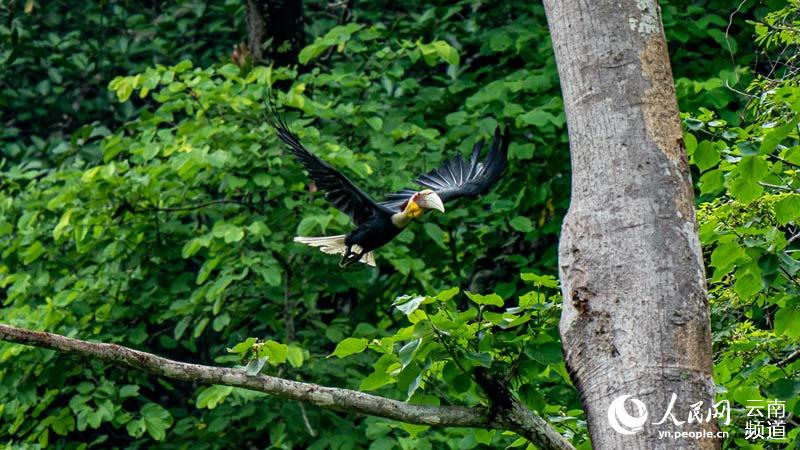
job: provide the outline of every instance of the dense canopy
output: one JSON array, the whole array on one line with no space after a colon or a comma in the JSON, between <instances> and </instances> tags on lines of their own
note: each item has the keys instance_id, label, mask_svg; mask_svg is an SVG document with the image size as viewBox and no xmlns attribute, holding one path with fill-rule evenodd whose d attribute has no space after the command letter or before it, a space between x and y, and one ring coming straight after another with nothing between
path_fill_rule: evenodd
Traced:
<instances>
[{"instance_id":1,"label":"dense canopy","mask_svg":"<svg viewBox=\"0 0 800 450\"><path fill-rule=\"evenodd\" d=\"M580 449L589 447L584 411L563 362L558 331L560 304L556 245L561 222L569 202L570 166L564 113L544 9L536 2L415 1L303 2L305 46L283 64L249 59L239 44L247 41L246 2L230 0L161 2L38 2L32 0L0 4L0 264L0 323L133 347L181 361L231 367L329 386L346 387L418 404L488 405L487 395L469 374L474 367L487 369ZM800 99L797 65L800 4L773 1L672 0L660 2L696 192L710 299L717 397L734 405L726 448L780 448L797 442L800 389L799 235ZM176 381L31 347L0 342L0 441L19 448L432 448L525 447L526 441L513 433L479 429L429 427L329 411L238 388ZM454 154L467 154L507 122L511 129L507 173L484 195L412 224L381 250L375 266L340 271L338 261L292 241L293 237L340 235L352 228L348 205L331 208L314 187L263 117L264 91L281 89L280 102L294 136L370 194L400 192L416 179L449 201L454 180L437 167L476 169L475 158L451 160ZM747 400L782 400L789 414L785 440L745 439ZM389 196L389 205L398 205L408 194Z\"/></svg>"}]
</instances>

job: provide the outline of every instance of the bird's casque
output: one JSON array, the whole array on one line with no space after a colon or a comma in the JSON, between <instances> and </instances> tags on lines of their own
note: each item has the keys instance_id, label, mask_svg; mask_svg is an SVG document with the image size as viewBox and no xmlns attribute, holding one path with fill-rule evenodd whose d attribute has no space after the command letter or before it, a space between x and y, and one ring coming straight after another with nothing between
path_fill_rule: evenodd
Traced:
<instances>
[{"instance_id":1,"label":"bird's casque","mask_svg":"<svg viewBox=\"0 0 800 450\"><path fill-rule=\"evenodd\" d=\"M427 210L445 211L444 204L459 198L479 196L486 193L502 176L507 168L507 154L509 143L509 130L497 128L489 152L483 161L477 160L485 141L481 140L475 144L469 161L465 161L459 154L441 167L417 178L415 182L426 189L418 191L406 189L390 194L378 203L340 172L305 148L294 133L290 131L283 117L279 115L273 99L267 106L267 117L279 137L305 169L318 188L335 207L351 217L356 228L344 235L317 237L295 237L293 241L317 247L325 253L342 255L339 265L343 267L358 261L375 267L373 251L391 241L413 220L418 218Z\"/></svg>"}]
</instances>

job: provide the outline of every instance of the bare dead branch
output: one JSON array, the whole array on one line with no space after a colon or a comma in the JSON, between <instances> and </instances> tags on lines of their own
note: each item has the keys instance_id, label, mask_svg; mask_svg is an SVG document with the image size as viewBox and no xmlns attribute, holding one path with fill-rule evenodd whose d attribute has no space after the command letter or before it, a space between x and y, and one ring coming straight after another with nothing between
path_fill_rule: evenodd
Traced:
<instances>
[{"instance_id":1,"label":"bare dead branch","mask_svg":"<svg viewBox=\"0 0 800 450\"><path fill-rule=\"evenodd\" d=\"M543 419L534 412L522 407L517 400L509 411L490 411L483 407L445 406L417 405L347 389L328 387L265 375L248 375L245 370L186 363L176 361L115 344L90 342L51 333L36 331L0 324L0 340L44 348L124 366L172 379L238 387L258 391L288 399L302 401L325 409L376 416L420 425L482 428L514 431L528 439L541 449L573 449L572 445Z\"/></svg>"}]
</instances>

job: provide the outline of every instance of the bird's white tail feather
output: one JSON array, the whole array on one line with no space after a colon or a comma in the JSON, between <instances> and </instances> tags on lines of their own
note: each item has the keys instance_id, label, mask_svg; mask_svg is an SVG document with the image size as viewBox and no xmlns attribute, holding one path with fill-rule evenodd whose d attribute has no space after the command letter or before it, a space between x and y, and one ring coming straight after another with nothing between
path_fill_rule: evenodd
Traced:
<instances>
[{"instance_id":1,"label":"bird's white tail feather","mask_svg":"<svg viewBox=\"0 0 800 450\"><path fill-rule=\"evenodd\" d=\"M337 236L315 237L294 237L294 242L302 243L313 247L317 247L323 252L327 254L339 254L343 255L346 251L347 247L345 240L346 235L335 235ZM373 267L376 265L373 253L368 251L359 261ZM351 250L356 253L360 253L362 249L359 245L353 245Z\"/></svg>"}]
</instances>

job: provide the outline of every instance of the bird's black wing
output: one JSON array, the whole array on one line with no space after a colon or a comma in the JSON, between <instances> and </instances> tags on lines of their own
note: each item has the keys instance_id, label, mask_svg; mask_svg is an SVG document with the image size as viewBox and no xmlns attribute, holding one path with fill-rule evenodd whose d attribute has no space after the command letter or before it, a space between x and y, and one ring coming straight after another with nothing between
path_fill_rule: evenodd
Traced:
<instances>
[{"instance_id":1,"label":"bird's black wing","mask_svg":"<svg viewBox=\"0 0 800 450\"><path fill-rule=\"evenodd\" d=\"M507 155L509 143L509 131L507 126L503 131L498 127L495 132L489 152L483 161L478 161L478 157L484 144L483 140L478 141L473 148L469 161L465 161L460 154L446 163L441 168L422 175L415 182L432 190L445 202L464 197L476 197L486 193L502 176L508 166ZM406 189L388 195L381 205L394 210L400 210L415 191L410 189Z\"/></svg>"},{"instance_id":2,"label":"bird's black wing","mask_svg":"<svg viewBox=\"0 0 800 450\"><path fill-rule=\"evenodd\" d=\"M324 161L303 147L297 136L289 130L284 120L278 113L274 103L269 103L267 107L267 116L268 120L275 130L278 137L285 143L296 158L307 171L319 190L324 192L325 198L329 201L338 209L351 217L355 224L359 225L369 219L376 212L386 209L379 205L368 195L351 182L347 177Z\"/></svg>"}]
</instances>

